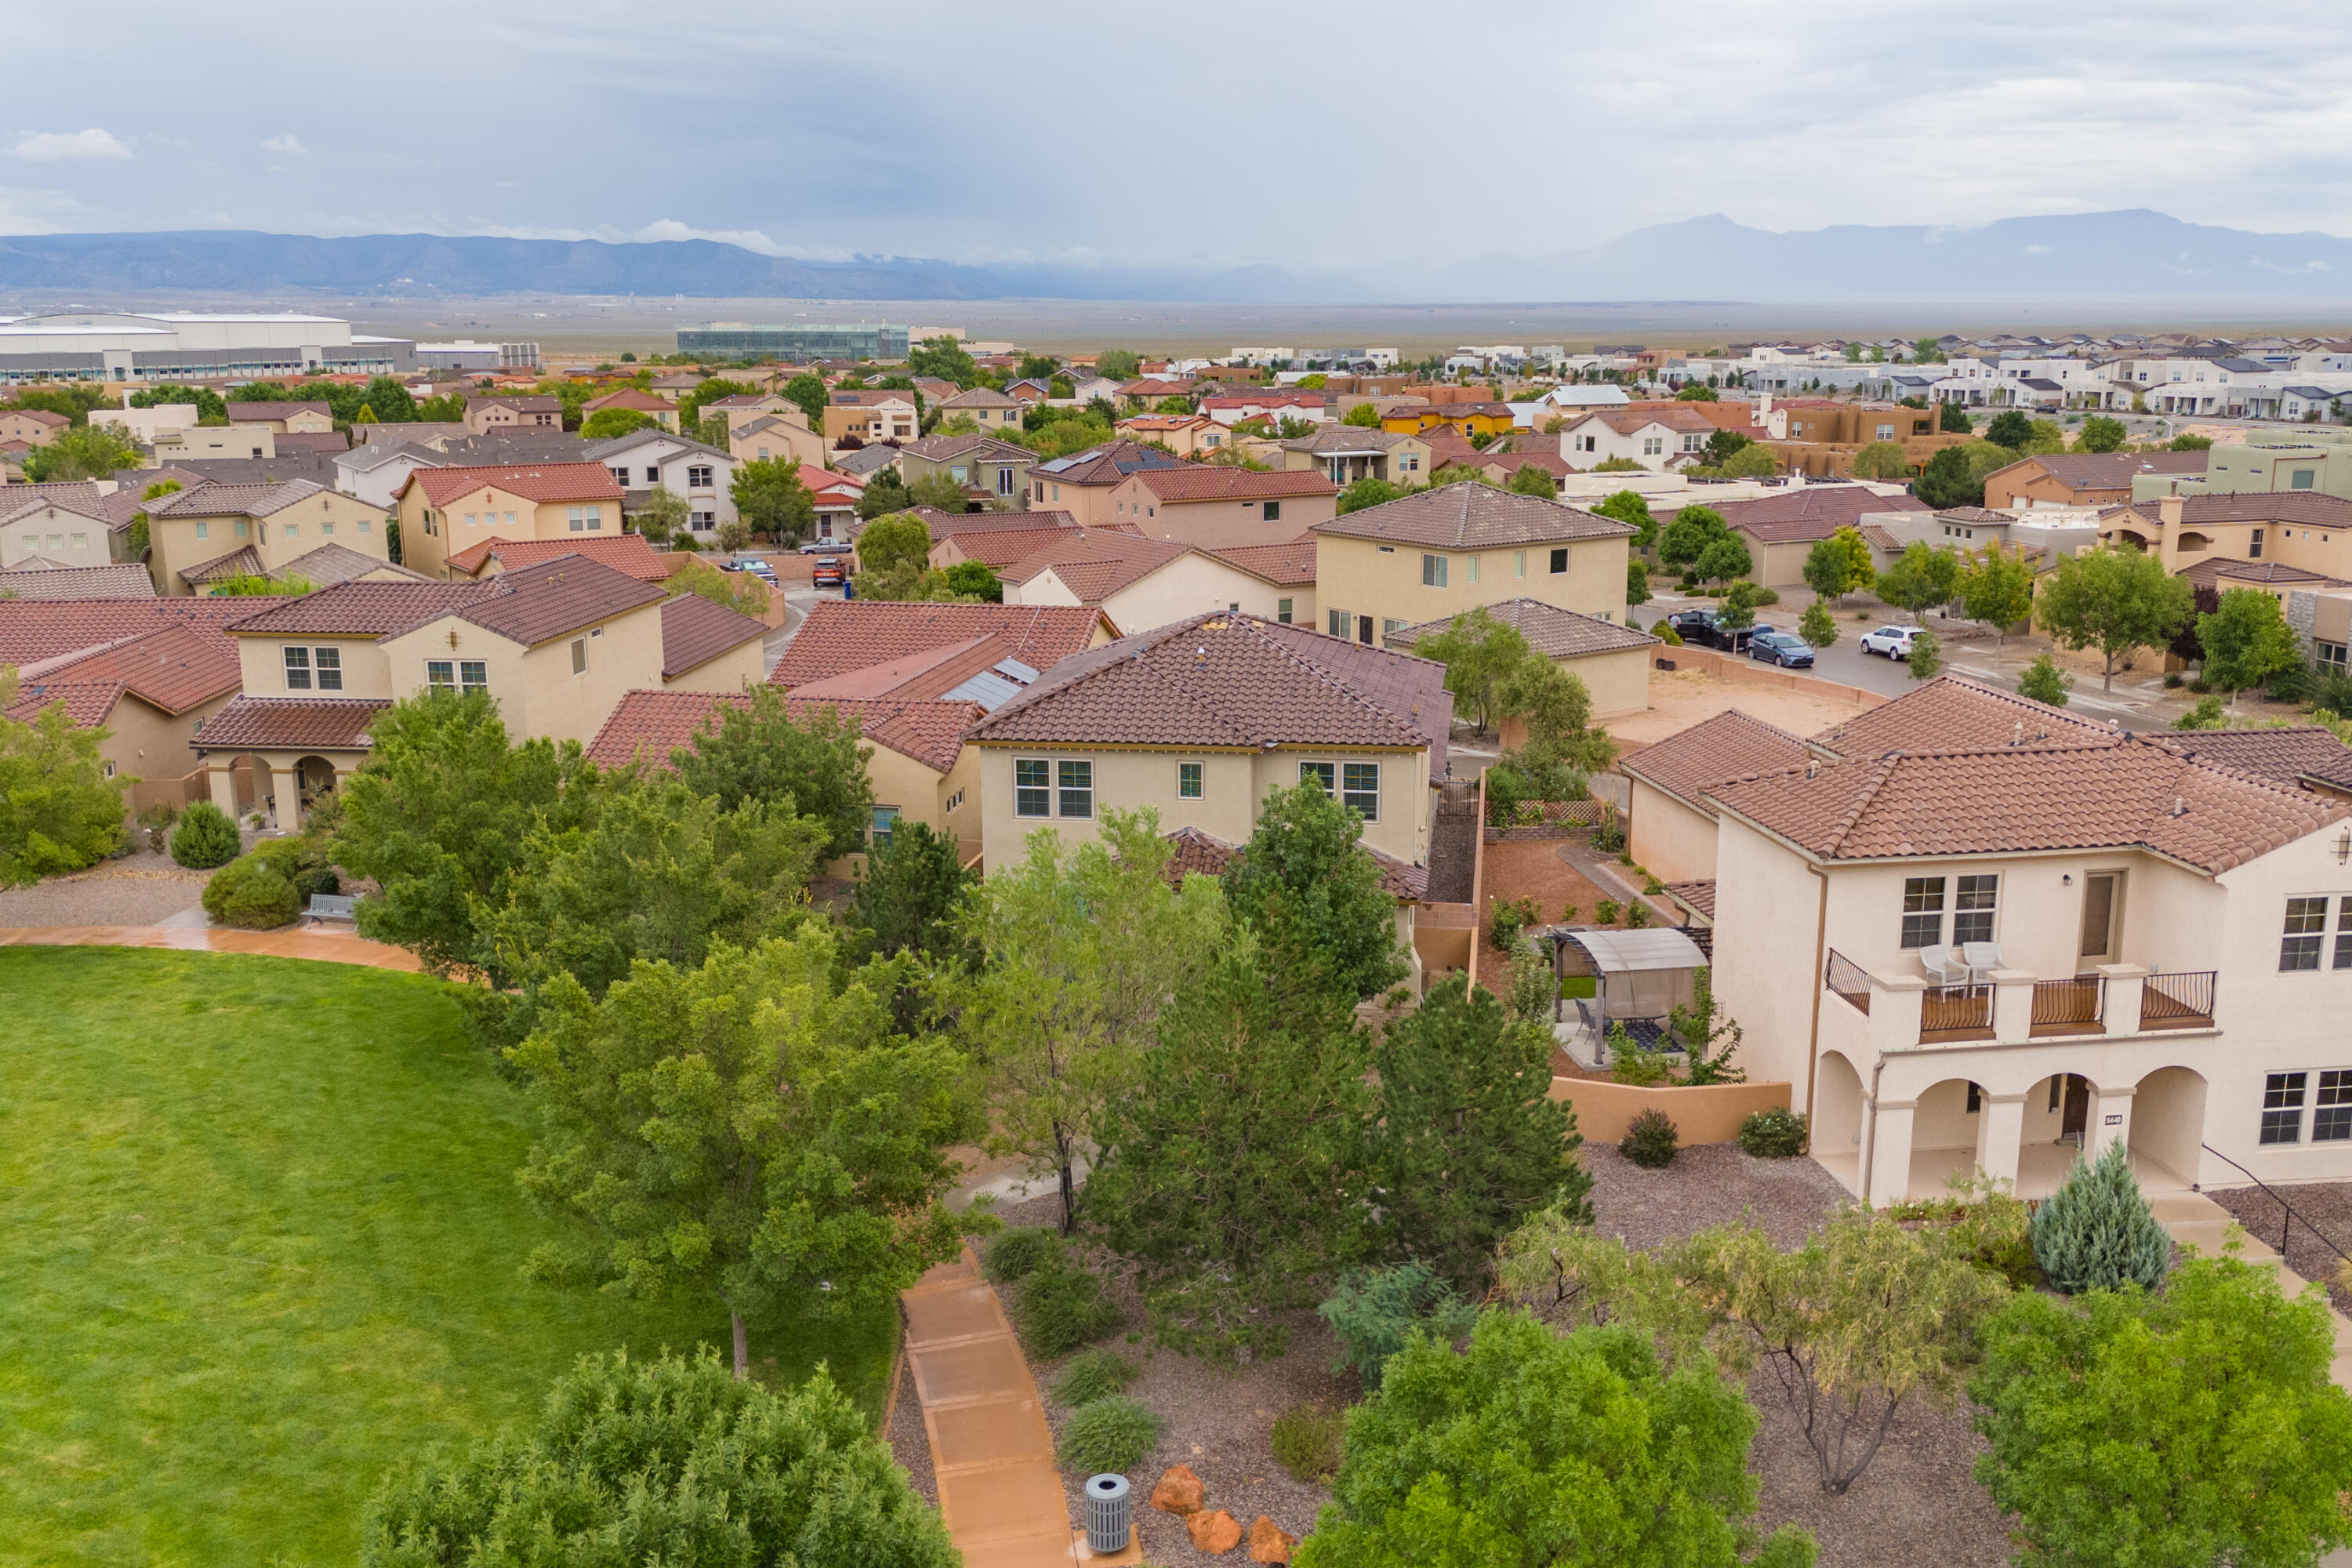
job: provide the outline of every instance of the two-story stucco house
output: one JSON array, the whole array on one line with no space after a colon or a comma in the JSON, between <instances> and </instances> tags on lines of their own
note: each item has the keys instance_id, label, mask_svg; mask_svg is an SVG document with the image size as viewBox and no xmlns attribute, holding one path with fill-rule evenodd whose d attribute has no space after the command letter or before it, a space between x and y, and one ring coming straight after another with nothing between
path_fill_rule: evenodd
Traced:
<instances>
[{"instance_id":1,"label":"two-story stucco house","mask_svg":"<svg viewBox=\"0 0 2352 1568\"><path fill-rule=\"evenodd\" d=\"M556 462L541 464L453 467L416 469L403 484L396 498L404 563L430 577L446 576L446 558L492 539L557 539L573 535L597 536L622 532L625 491L608 466L600 462Z\"/></svg>"},{"instance_id":2,"label":"two-story stucco house","mask_svg":"<svg viewBox=\"0 0 2352 1568\"><path fill-rule=\"evenodd\" d=\"M213 584L234 577L299 577L314 585L379 568L383 575L405 574L390 563L383 511L365 501L308 479L250 484L206 484L161 496L142 505L149 517L149 567L159 593L176 596L208 592ZM346 556L362 557L368 564L361 567Z\"/></svg>"},{"instance_id":3,"label":"two-story stucco house","mask_svg":"<svg viewBox=\"0 0 2352 1568\"><path fill-rule=\"evenodd\" d=\"M624 513L636 512L656 485L688 502L690 526L697 533L709 533L739 516L731 493L738 459L729 452L653 426L587 447L584 457L607 466L624 490Z\"/></svg>"}]
</instances>

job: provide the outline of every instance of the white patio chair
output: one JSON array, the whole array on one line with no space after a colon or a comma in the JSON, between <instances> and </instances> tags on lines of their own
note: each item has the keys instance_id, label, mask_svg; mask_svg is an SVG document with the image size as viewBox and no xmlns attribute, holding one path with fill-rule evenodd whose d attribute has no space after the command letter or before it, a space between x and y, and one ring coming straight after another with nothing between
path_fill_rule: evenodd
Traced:
<instances>
[{"instance_id":1,"label":"white patio chair","mask_svg":"<svg viewBox=\"0 0 2352 1568\"><path fill-rule=\"evenodd\" d=\"M2002 955L1999 944L1991 942L1971 942L1961 945L1960 955L1969 973L1969 982L1974 983L1990 975L1992 971L2002 967Z\"/></svg>"},{"instance_id":2,"label":"white patio chair","mask_svg":"<svg viewBox=\"0 0 2352 1568\"><path fill-rule=\"evenodd\" d=\"M1965 962L1946 944L1937 943L1917 949L1920 963L1929 977L1947 986L1967 984L1969 972Z\"/></svg>"}]
</instances>

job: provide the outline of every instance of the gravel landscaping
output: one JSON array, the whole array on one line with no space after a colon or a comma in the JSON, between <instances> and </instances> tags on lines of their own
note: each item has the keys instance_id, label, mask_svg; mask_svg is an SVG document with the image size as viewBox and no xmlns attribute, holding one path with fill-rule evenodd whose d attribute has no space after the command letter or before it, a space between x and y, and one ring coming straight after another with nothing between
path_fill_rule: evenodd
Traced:
<instances>
[{"instance_id":1,"label":"gravel landscaping","mask_svg":"<svg viewBox=\"0 0 2352 1568\"><path fill-rule=\"evenodd\" d=\"M2296 1184L2287 1197L2297 1217L2290 1226L2283 1256L2285 1266L2308 1280L2323 1282L2336 1310L2352 1314L2352 1294L2336 1277L2344 1264L2336 1248L2352 1253L2352 1182ZM2280 1200L2256 1187L2206 1189L2205 1194L2230 1213L2257 1240L2277 1249L2284 1214ZM2326 1241L2312 1228L2314 1225L2326 1233Z\"/></svg>"},{"instance_id":2,"label":"gravel landscaping","mask_svg":"<svg viewBox=\"0 0 2352 1568\"><path fill-rule=\"evenodd\" d=\"M154 926L195 909L201 921L199 900L211 873L179 868L167 855L143 851L68 876L50 879L31 887L0 889L0 927Z\"/></svg>"}]
</instances>

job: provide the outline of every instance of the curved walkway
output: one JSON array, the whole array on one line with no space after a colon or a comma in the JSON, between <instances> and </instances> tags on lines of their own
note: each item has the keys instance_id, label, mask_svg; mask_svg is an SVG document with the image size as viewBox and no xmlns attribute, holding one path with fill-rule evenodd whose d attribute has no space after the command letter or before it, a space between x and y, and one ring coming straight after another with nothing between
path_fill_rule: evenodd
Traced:
<instances>
[{"instance_id":1,"label":"curved walkway","mask_svg":"<svg viewBox=\"0 0 2352 1568\"><path fill-rule=\"evenodd\" d=\"M299 926L273 931L257 931L223 928L85 926L0 928L0 946L83 945L163 949L178 951L246 953L332 962L414 973L422 970L421 963L407 950L371 942L350 932Z\"/></svg>"}]
</instances>

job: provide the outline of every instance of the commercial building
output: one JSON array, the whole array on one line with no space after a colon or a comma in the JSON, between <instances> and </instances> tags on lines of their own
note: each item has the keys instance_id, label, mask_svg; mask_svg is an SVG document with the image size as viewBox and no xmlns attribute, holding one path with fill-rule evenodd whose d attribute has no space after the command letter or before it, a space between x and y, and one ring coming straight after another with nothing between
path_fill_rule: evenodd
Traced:
<instances>
[{"instance_id":1,"label":"commercial building","mask_svg":"<svg viewBox=\"0 0 2352 1568\"><path fill-rule=\"evenodd\" d=\"M712 322L677 331L677 350L681 354L723 358L793 360L835 359L902 360L909 353L909 329L879 322L835 325L758 325L741 322Z\"/></svg>"},{"instance_id":2,"label":"commercial building","mask_svg":"<svg viewBox=\"0 0 2352 1568\"><path fill-rule=\"evenodd\" d=\"M0 386L38 379L92 380L140 384L208 378L268 378L316 374L399 374L419 368L415 343L408 340L353 334L347 320L298 313L82 312L0 318Z\"/></svg>"},{"instance_id":3,"label":"commercial building","mask_svg":"<svg viewBox=\"0 0 2352 1568\"><path fill-rule=\"evenodd\" d=\"M478 372L509 369L540 369L541 363L540 345L534 342L485 343L464 339L457 342L416 344L415 350L416 368L425 371Z\"/></svg>"}]
</instances>

